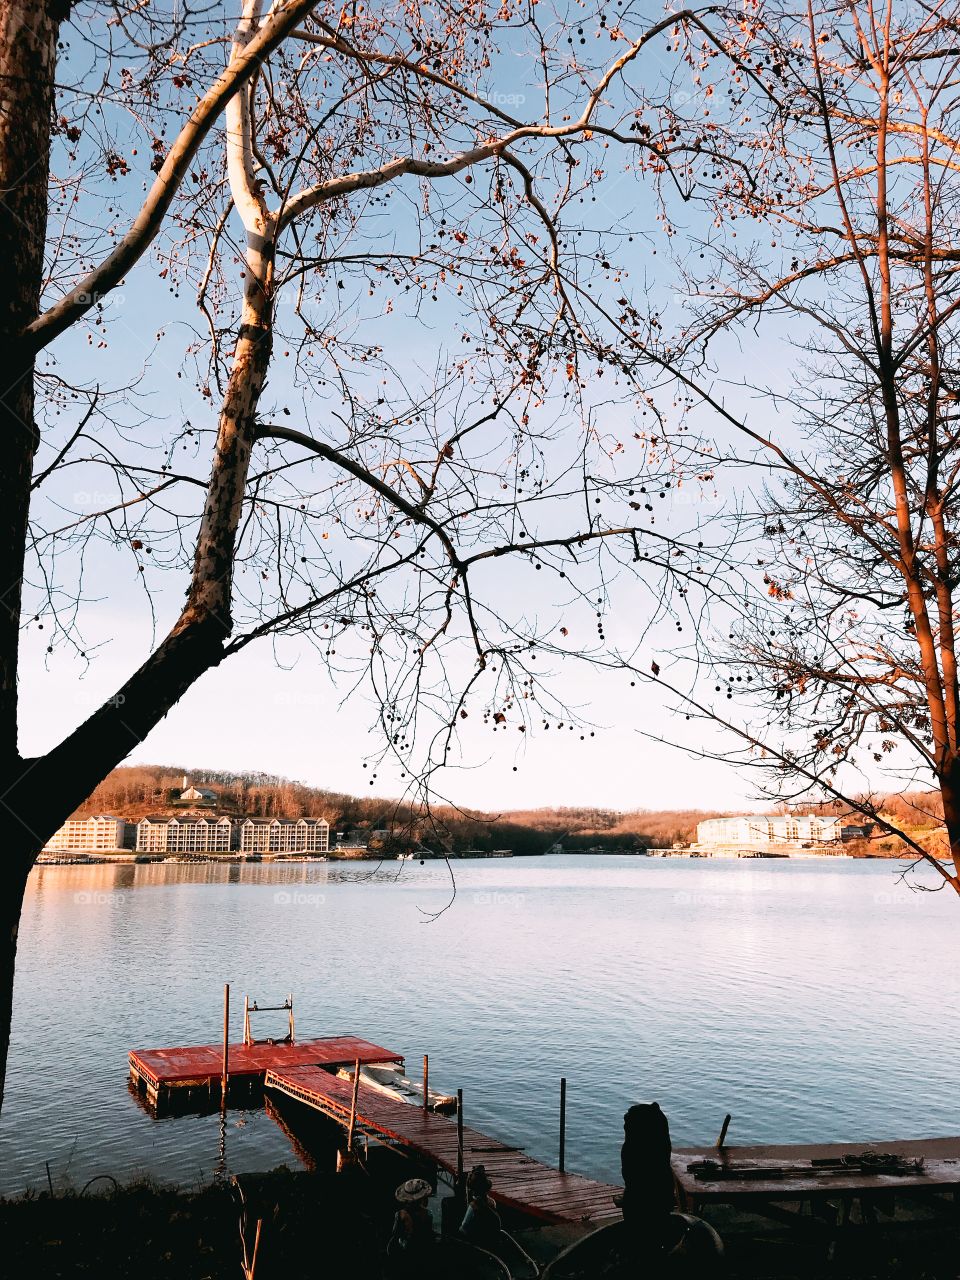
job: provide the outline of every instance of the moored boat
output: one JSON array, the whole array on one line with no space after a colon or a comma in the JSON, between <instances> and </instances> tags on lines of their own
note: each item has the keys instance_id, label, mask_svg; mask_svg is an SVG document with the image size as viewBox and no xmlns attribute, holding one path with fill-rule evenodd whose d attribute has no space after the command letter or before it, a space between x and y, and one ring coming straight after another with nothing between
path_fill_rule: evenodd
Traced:
<instances>
[{"instance_id":1,"label":"moored boat","mask_svg":"<svg viewBox=\"0 0 960 1280\"><path fill-rule=\"evenodd\" d=\"M384 1095L406 1103L423 1107L423 1083L404 1076L402 1065L394 1063L377 1063L360 1065L360 1079L362 1085ZM455 1112L457 1104L456 1096L442 1094L428 1087L428 1105L430 1110L443 1113ZM352 1081L354 1073L353 1068L341 1067L336 1074L340 1078Z\"/></svg>"}]
</instances>

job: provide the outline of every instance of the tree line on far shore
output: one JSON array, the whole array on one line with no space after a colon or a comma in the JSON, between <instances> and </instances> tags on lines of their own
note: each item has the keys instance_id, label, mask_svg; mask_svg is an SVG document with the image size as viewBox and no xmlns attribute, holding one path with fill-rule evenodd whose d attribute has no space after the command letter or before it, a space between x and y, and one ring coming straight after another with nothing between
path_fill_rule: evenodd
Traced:
<instances>
[{"instance_id":1,"label":"tree line on far shore","mask_svg":"<svg viewBox=\"0 0 960 1280\"><path fill-rule=\"evenodd\" d=\"M559 840L566 846L629 850L667 845L695 838L697 822L717 814L711 810L663 811L640 809L624 812L592 806L543 808L494 814L437 805L427 813L420 806L400 800L355 796L256 771L243 772L167 765L133 765L114 769L79 808L76 817L105 812L132 818L148 813L175 812L185 775L192 785L215 789L222 811L257 817L298 818L302 816L326 817L334 831L389 829L414 831L425 843L452 850L510 848L517 852L544 852Z\"/></svg>"},{"instance_id":2,"label":"tree line on far shore","mask_svg":"<svg viewBox=\"0 0 960 1280\"><path fill-rule=\"evenodd\" d=\"M133 818L156 812L175 812L185 775L192 784L216 790L221 811L256 817L298 818L302 816L327 817L333 832L367 832L385 828L414 835L426 845L455 852L509 848L518 853L543 853L559 842L567 850L580 848L611 852L665 847L695 841L698 822L723 814L716 809L658 810L642 808L622 811L594 806L542 807L497 814L436 805L427 813L422 807L400 800L355 796L256 771L234 772L226 770L147 764L119 767L111 772L77 811L77 817L106 812ZM905 793L873 800L900 825L923 833L940 825L943 817L933 794ZM840 816L858 822L856 813L844 808ZM825 812L837 812L837 806L818 806Z\"/></svg>"}]
</instances>

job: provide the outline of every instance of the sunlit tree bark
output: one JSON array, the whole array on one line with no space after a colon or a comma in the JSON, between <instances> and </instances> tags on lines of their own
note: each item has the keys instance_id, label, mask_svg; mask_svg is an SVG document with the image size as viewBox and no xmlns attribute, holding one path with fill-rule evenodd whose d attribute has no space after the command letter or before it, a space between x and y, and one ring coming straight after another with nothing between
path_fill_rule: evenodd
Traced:
<instances>
[{"instance_id":1,"label":"sunlit tree bark","mask_svg":"<svg viewBox=\"0 0 960 1280\"><path fill-rule=\"evenodd\" d=\"M711 405L725 417L727 448L761 474L747 500L752 535L739 525L750 585L719 636L702 637L698 660L708 654L711 684L684 705L687 712L721 721L745 746L733 758L772 774L771 793L782 799L849 801L889 832L906 833L882 819L882 791L934 787L928 821L941 806L952 866L941 863L936 846L906 837L908 846L960 893L960 731L956 641L960 456L958 431L957 179L960 126L956 90L958 7L836 0L792 13L777 4L757 9L754 31L778 123L758 140L760 182L729 207L727 224L704 253L706 271L690 271L694 313L684 341L718 373ZM736 376L730 352L760 341L764 360L783 352L789 379ZM757 407L743 414L747 395Z\"/></svg>"}]
</instances>

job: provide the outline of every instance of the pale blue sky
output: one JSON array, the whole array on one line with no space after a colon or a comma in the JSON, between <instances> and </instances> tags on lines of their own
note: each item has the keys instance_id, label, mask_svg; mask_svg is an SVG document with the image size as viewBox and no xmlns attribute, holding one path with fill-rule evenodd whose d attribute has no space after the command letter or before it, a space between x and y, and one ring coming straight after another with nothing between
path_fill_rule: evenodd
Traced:
<instances>
[{"instance_id":1,"label":"pale blue sky","mask_svg":"<svg viewBox=\"0 0 960 1280\"><path fill-rule=\"evenodd\" d=\"M750 786L733 769L652 743L637 731L641 728L698 745L703 730L667 713L657 692L650 684L631 688L624 676L581 671L566 682L595 725L595 738L580 742L580 730L466 736L466 765L438 777L438 787L454 802L492 810L544 805L594 804L616 808L737 808L751 796ZM270 644L255 645L200 680L131 756L131 761L267 771L335 790L392 797L403 790L398 768L382 770L373 789L362 765L376 742L369 729L374 709L369 695L354 694L340 707L338 691L308 648L297 660L298 641L284 641L278 652L293 668L285 671L274 662ZM67 659L45 671L42 652L32 649L23 670L25 726L23 750L41 750L113 692L117 674L143 647L143 638L123 615L98 606L93 613L97 630L111 642L81 681Z\"/></svg>"},{"instance_id":2,"label":"pale blue sky","mask_svg":"<svg viewBox=\"0 0 960 1280\"><path fill-rule=\"evenodd\" d=\"M645 684L631 689L628 678L567 662L557 674L557 694L591 723L595 737L565 730L490 733L473 720L463 727L461 764L436 780L441 793L456 802L491 809L589 803L621 808L700 807L739 808L753 795L751 781L721 763L701 761L647 740L642 731L697 746L721 747L717 734L702 742L703 727L668 714L657 690ZM131 756L131 760L268 771L338 790L395 796L404 786L397 769L382 769L372 789L363 763L380 741L369 730L376 713L369 687L361 686L341 705L348 684L336 687L303 640L262 641L203 678ZM64 647L45 655L49 632L28 631L22 670L22 748L27 754L48 748L111 693L150 651L152 621L129 557L93 548L87 559L82 623L88 652L97 654L89 666ZM146 368L135 438L162 453L162 441L186 419L209 429L216 409L195 393L190 377L177 377L190 327L201 325L189 298L174 299L148 256L108 302L109 347L99 352L78 332L58 342L54 350L62 371L72 378L115 383ZM611 164L597 203L585 216L597 225L626 218L637 240L622 249L633 289L660 298L664 324L680 323L663 236L649 189ZM378 333L394 366L429 368L448 337L450 306L441 302L422 327L393 322ZM633 650L652 606L648 598L624 584L617 588L606 637L624 651ZM539 582L540 597L529 597L532 576L523 566L498 564L498 592L524 610L536 612L561 603ZM54 490L70 510L94 510L113 499L94 476L68 473ZM788 361L785 344L774 337L756 341L747 354L757 377L783 378ZM159 635L174 619L186 581L174 573L153 579ZM141 146L142 173L104 193L115 202L135 201L150 153ZM649 655L666 667L675 634L671 627L650 636ZM595 640L586 611L571 611L571 644ZM495 92L523 98L513 67L497 70ZM289 377L278 358L271 375L270 399L288 395ZM382 216L402 236L404 223L395 213ZM206 476L208 455L200 454L196 472ZM763 418L768 406L760 403L751 408Z\"/></svg>"}]
</instances>

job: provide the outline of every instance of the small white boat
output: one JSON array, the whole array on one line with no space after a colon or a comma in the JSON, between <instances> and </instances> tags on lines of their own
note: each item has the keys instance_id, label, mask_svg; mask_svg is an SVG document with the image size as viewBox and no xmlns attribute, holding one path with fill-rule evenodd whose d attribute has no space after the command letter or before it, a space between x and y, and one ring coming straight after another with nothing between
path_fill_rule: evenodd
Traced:
<instances>
[{"instance_id":1,"label":"small white boat","mask_svg":"<svg viewBox=\"0 0 960 1280\"><path fill-rule=\"evenodd\" d=\"M360 1071L361 1085L396 1100L422 1107L423 1103L423 1087L422 1082L412 1080L405 1076L401 1065L393 1063L361 1064ZM438 1112L455 1112L457 1104L456 1096L442 1094L432 1089L428 1089L429 1109ZM352 1082L354 1073L352 1068L342 1066L337 1073L338 1077Z\"/></svg>"}]
</instances>

